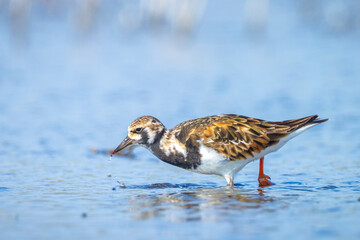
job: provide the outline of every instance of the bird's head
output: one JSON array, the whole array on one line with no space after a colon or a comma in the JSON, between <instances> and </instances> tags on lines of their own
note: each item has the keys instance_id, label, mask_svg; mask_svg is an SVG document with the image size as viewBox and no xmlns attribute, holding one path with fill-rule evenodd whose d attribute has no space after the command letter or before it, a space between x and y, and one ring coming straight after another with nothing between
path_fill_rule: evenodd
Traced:
<instances>
[{"instance_id":1,"label":"bird's head","mask_svg":"<svg viewBox=\"0 0 360 240\"><path fill-rule=\"evenodd\" d=\"M138 118L131 123L128 128L128 135L114 151L112 155L120 151L130 145L142 145L147 146L152 144L159 140L165 129L164 125L157 119L151 116L143 116Z\"/></svg>"}]
</instances>

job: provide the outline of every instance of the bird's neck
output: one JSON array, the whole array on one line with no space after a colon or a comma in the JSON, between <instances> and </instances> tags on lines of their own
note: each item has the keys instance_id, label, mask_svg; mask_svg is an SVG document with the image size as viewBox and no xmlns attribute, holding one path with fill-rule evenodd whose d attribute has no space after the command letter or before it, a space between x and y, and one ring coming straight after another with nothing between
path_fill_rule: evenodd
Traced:
<instances>
[{"instance_id":1,"label":"bird's neck","mask_svg":"<svg viewBox=\"0 0 360 240\"><path fill-rule=\"evenodd\" d=\"M162 148L160 146L164 138L169 132L169 130L165 128L162 131L157 134L152 144L146 144L145 147L151 151L155 156L164 161L165 161L166 155Z\"/></svg>"},{"instance_id":2,"label":"bird's neck","mask_svg":"<svg viewBox=\"0 0 360 240\"><path fill-rule=\"evenodd\" d=\"M177 166L187 169L193 167L186 162L186 149L184 145L178 141L171 130L164 129L163 133L157 137L153 144L150 144L146 146L154 155L163 161L171 164Z\"/></svg>"}]
</instances>

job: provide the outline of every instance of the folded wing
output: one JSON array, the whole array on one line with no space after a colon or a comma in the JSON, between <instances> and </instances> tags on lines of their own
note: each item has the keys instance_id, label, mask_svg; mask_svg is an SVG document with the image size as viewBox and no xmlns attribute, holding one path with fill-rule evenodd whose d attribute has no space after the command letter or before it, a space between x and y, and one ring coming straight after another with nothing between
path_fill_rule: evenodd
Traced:
<instances>
[{"instance_id":1,"label":"folded wing","mask_svg":"<svg viewBox=\"0 0 360 240\"><path fill-rule=\"evenodd\" d=\"M188 131L185 127L185 132L179 134L185 142L190 139L194 139L195 134L197 139L201 140L202 144L215 150L222 154L231 160L243 160L254 156L254 154L259 153L268 147L278 144L280 140L288 135L292 132L306 125L323 122L327 120L319 120L316 115L311 116L299 119L273 122L237 115L219 115L204 119L198 119L193 122L188 122Z\"/></svg>"}]
</instances>

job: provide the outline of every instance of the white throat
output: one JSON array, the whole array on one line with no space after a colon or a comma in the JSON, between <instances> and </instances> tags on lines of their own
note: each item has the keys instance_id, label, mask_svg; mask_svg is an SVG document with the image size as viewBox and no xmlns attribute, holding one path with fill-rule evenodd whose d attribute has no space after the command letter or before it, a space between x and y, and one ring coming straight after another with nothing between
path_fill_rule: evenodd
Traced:
<instances>
[{"instance_id":1,"label":"white throat","mask_svg":"<svg viewBox=\"0 0 360 240\"><path fill-rule=\"evenodd\" d=\"M155 140L156 134L156 132L150 131L148 129L144 129L144 131L146 131L148 138L148 144L153 144Z\"/></svg>"}]
</instances>

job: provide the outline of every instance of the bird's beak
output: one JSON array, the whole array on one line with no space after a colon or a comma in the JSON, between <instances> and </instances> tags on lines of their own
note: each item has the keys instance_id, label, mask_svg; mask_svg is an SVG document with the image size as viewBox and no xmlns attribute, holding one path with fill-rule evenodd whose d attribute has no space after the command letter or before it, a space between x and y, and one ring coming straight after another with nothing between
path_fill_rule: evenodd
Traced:
<instances>
[{"instance_id":1,"label":"bird's beak","mask_svg":"<svg viewBox=\"0 0 360 240\"><path fill-rule=\"evenodd\" d=\"M128 137L126 137L121 143L113 152L111 155L111 156L116 153L120 151L133 143L132 139L131 139Z\"/></svg>"}]
</instances>

